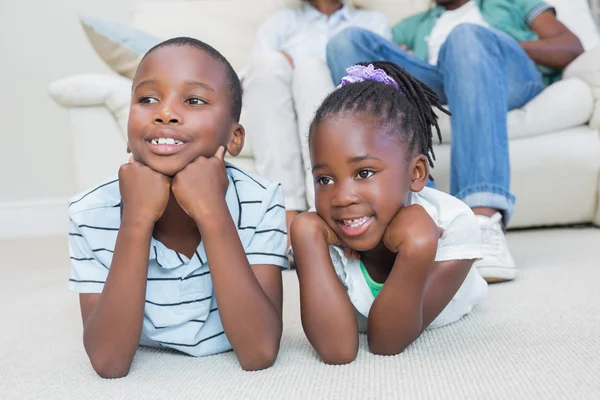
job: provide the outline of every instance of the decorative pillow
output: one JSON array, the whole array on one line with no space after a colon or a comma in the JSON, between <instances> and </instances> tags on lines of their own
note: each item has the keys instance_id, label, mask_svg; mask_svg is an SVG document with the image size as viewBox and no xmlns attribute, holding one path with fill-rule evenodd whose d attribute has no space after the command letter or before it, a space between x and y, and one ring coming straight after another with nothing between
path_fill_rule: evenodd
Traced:
<instances>
[{"instance_id":1,"label":"decorative pillow","mask_svg":"<svg viewBox=\"0 0 600 400\"><path fill-rule=\"evenodd\" d=\"M117 22L89 17L81 17L81 23L91 44L96 52L108 66L121 75L132 79L142 56L151 48L162 40L139 30Z\"/></svg>"}]
</instances>

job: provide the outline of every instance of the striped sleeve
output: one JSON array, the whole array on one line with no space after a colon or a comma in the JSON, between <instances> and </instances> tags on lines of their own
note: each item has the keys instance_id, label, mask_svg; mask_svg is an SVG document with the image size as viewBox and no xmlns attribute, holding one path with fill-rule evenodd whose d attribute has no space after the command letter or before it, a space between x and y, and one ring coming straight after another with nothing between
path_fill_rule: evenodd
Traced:
<instances>
[{"instance_id":1,"label":"striped sleeve","mask_svg":"<svg viewBox=\"0 0 600 400\"><path fill-rule=\"evenodd\" d=\"M69 290L80 293L101 293L108 275L109 268L100 261L90 247L86 238L78 226L70 218L69 225L69 238L70 268Z\"/></svg>"},{"instance_id":2,"label":"striped sleeve","mask_svg":"<svg viewBox=\"0 0 600 400\"><path fill-rule=\"evenodd\" d=\"M266 264L279 266L283 268L288 268L288 260L286 254L287 237L286 226L286 212L284 204L283 192L280 185L273 183L267 187L262 208L263 212L252 238L245 250L250 265Z\"/></svg>"},{"instance_id":3,"label":"striped sleeve","mask_svg":"<svg viewBox=\"0 0 600 400\"><path fill-rule=\"evenodd\" d=\"M556 12L554 7L543 1L537 0L522 0L520 1L527 25L530 26L537 17L544 12L550 10L556 16Z\"/></svg>"}]
</instances>

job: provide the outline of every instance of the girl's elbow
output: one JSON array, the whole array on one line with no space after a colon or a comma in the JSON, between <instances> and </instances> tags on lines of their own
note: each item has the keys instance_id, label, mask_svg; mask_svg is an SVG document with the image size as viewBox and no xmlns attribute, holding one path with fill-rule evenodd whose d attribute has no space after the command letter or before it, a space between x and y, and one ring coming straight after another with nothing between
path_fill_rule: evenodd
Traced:
<instances>
[{"instance_id":1,"label":"girl's elbow","mask_svg":"<svg viewBox=\"0 0 600 400\"><path fill-rule=\"evenodd\" d=\"M370 344L369 347L371 353L375 355L386 356L394 356L402 353L408 346L408 344L396 345L389 346L389 345L374 344Z\"/></svg>"},{"instance_id":2,"label":"girl's elbow","mask_svg":"<svg viewBox=\"0 0 600 400\"><path fill-rule=\"evenodd\" d=\"M398 340L392 341L388 340L384 340L381 338L375 338L369 337L368 339L369 349L372 354L384 356L394 356L400 354L417 339L419 335L408 335Z\"/></svg>"},{"instance_id":3,"label":"girl's elbow","mask_svg":"<svg viewBox=\"0 0 600 400\"><path fill-rule=\"evenodd\" d=\"M323 354L320 354L322 360L325 364L334 365L344 365L352 363L356 358L358 352L358 348L351 349L350 348L343 350L323 352Z\"/></svg>"}]
</instances>

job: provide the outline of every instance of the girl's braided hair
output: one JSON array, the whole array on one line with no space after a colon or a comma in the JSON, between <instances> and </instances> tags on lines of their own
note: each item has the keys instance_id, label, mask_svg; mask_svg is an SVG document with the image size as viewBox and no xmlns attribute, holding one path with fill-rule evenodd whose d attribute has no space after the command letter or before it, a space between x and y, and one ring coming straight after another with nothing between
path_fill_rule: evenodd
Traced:
<instances>
[{"instance_id":1,"label":"girl's braided hair","mask_svg":"<svg viewBox=\"0 0 600 400\"><path fill-rule=\"evenodd\" d=\"M441 133L437 121L438 117L434 111L434 107L449 115L448 111L441 106L439 97L432 89L413 77L394 63L383 61L368 62L357 64L367 67L370 63L377 69L382 70L398 84L399 91L395 86L372 80L366 80L341 86L327 97L317 111L309 132L309 140L314 134L315 127L325 119L349 113L365 113L380 120L383 128L406 143L409 154L424 154L432 168L435 156L432 144L433 139L432 130L434 126L441 144Z\"/></svg>"}]
</instances>

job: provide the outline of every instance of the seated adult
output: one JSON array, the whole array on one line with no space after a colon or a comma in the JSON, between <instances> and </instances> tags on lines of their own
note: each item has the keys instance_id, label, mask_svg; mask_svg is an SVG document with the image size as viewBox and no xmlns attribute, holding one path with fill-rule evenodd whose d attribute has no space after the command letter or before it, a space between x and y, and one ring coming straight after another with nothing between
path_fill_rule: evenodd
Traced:
<instances>
[{"instance_id":1,"label":"seated adult","mask_svg":"<svg viewBox=\"0 0 600 400\"><path fill-rule=\"evenodd\" d=\"M307 147L308 129L314 113L322 101L334 88L325 60L327 43L331 37L349 27L361 27L387 39L391 38L391 31L386 17L380 12L356 10L338 0L308 0L302 8L280 10L264 23L257 35L249 66L242 74L244 114L243 119L245 128L250 134L256 169L259 174L282 184L286 203L288 227L294 216L312 206L314 189Z\"/></svg>"},{"instance_id":2,"label":"seated adult","mask_svg":"<svg viewBox=\"0 0 600 400\"><path fill-rule=\"evenodd\" d=\"M429 10L401 21L393 29L393 41L369 31L357 28L349 28L336 35L328 44L327 59L334 81L338 82L346 73L346 68L359 62L374 60L386 60L396 63L437 92L452 113L451 122L452 134L450 192L473 209L482 228L484 257L475 263L481 275L489 282L511 280L516 277L516 265L510 253L503 230L513 213L515 198L510 191L510 172L507 130L507 111L522 107L551 83L560 79L562 69L584 51L579 39L557 19L553 7L539 0L436 0L437 5Z\"/></svg>"}]
</instances>

